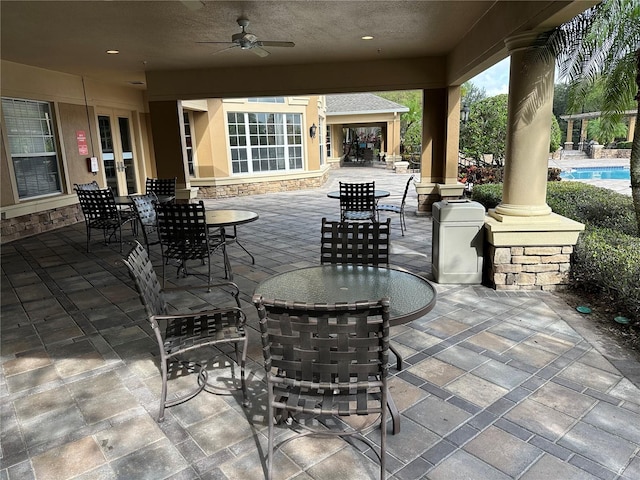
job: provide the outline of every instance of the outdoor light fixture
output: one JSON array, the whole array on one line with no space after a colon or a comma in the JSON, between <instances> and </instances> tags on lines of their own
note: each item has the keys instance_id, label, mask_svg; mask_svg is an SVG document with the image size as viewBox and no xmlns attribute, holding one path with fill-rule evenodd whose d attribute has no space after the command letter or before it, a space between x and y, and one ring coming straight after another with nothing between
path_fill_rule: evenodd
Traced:
<instances>
[{"instance_id":1,"label":"outdoor light fixture","mask_svg":"<svg viewBox=\"0 0 640 480\"><path fill-rule=\"evenodd\" d=\"M470 109L466 104L464 105L463 105L460 111L460 119L462 123L466 123L467 122L469 118Z\"/></svg>"},{"instance_id":2,"label":"outdoor light fixture","mask_svg":"<svg viewBox=\"0 0 640 480\"><path fill-rule=\"evenodd\" d=\"M314 124L310 127L309 132L309 134L312 139L316 137L317 127L314 122Z\"/></svg>"},{"instance_id":3,"label":"outdoor light fixture","mask_svg":"<svg viewBox=\"0 0 640 480\"><path fill-rule=\"evenodd\" d=\"M106 50L106 53L110 55L119 54L120 52L119 50L115 49L110 49Z\"/></svg>"}]
</instances>

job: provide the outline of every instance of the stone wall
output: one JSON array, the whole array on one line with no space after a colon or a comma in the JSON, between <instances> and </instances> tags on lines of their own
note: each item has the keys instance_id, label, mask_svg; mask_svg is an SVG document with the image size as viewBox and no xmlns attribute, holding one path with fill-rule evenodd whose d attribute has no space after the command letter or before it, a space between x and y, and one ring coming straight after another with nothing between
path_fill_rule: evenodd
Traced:
<instances>
[{"instance_id":1,"label":"stone wall","mask_svg":"<svg viewBox=\"0 0 640 480\"><path fill-rule=\"evenodd\" d=\"M0 239L2 244L7 243L12 241L77 223L85 220L77 203L73 205L67 206L42 212L24 215L8 219L2 219L0 227Z\"/></svg>"},{"instance_id":2,"label":"stone wall","mask_svg":"<svg viewBox=\"0 0 640 480\"><path fill-rule=\"evenodd\" d=\"M487 280L496 290L547 290L552 291L566 288L569 282L570 257L573 252L573 246L511 247L495 247L491 245L485 245L485 265L488 269Z\"/></svg>"},{"instance_id":3,"label":"stone wall","mask_svg":"<svg viewBox=\"0 0 640 480\"><path fill-rule=\"evenodd\" d=\"M631 149L608 149L604 148L604 146L596 144L591 146L587 149L589 157L594 159L611 158L630 158Z\"/></svg>"},{"instance_id":4,"label":"stone wall","mask_svg":"<svg viewBox=\"0 0 640 480\"><path fill-rule=\"evenodd\" d=\"M320 187L326 182L328 175L327 171L323 176L319 177L284 180L257 182L250 182L237 184L210 186L199 186L197 198L222 198L246 196L287 191L292 191L316 188Z\"/></svg>"}]
</instances>

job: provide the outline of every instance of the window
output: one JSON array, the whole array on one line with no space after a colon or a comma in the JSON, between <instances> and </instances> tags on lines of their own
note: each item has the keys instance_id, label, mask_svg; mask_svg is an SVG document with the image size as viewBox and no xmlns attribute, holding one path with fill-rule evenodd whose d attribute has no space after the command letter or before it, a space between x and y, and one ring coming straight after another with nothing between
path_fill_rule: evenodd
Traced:
<instances>
[{"instance_id":1,"label":"window","mask_svg":"<svg viewBox=\"0 0 640 480\"><path fill-rule=\"evenodd\" d=\"M332 140L331 137L331 127L329 124L326 129L326 137L325 141L326 149L326 154L327 158L332 156L331 145Z\"/></svg>"},{"instance_id":2,"label":"window","mask_svg":"<svg viewBox=\"0 0 640 480\"><path fill-rule=\"evenodd\" d=\"M8 98L2 98L2 105L8 140L9 148L12 159L19 198L28 198L57 193L61 192L58 159L50 104L45 102Z\"/></svg>"},{"instance_id":3,"label":"window","mask_svg":"<svg viewBox=\"0 0 640 480\"><path fill-rule=\"evenodd\" d=\"M285 103L284 97L256 97L252 98L248 98L248 102L251 103L278 103L282 104Z\"/></svg>"},{"instance_id":4,"label":"window","mask_svg":"<svg viewBox=\"0 0 640 480\"><path fill-rule=\"evenodd\" d=\"M301 114L268 113L231 113L227 114L233 173L253 173L279 171L299 170L303 168L302 155L302 121Z\"/></svg>"},{"instance_id":5,"label":"window","mask_svg":"<svg viewBox=\"0 0 640 480\"><path fill-rule=\"evenodd\" d=\"M192 139L189 112L183 112L184 124L184 130L186 149L188 167L189 175L194 178L195 172L193 152Z\"/></svg>"}]
</instances>

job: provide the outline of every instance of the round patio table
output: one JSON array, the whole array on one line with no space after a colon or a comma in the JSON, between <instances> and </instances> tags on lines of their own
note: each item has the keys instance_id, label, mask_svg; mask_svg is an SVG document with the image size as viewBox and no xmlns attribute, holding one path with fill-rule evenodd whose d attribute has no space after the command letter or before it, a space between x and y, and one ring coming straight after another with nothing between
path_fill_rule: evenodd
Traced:
<instances>
[{"instance_id":1,"label":"round patio table","mask_svg":"<svg viewBox=\"0 0 640 480\"><path fill-rule=\"evenodd\" d=\"M375 189L374 192L374 196L376 200L386 197L390 196L390 192L385 190L381 190ZM332 191L326 194L328 198L336 199L340 199L340 191Z\"/></svg>"},{"instance_id":2,"label":"round patio table","mask_svg":"<svg viewBox=\"0 0 640 480\"><path fill-rule=\"evenodd\" d=\"M426 279L407 271L378 266L342 265L321 265L293 270L275 275L259 283L255 290L254 295L261 295L264 304L273 304L275 300L297 301L308 303L324 303L355 302L361 300L377 300L385 297L390 299L390 326L400 325L423 316L436 305L436 291L434 286ZM388 405L391 413L394 435L400 431L400 414L393 401L392 397L388 395ZM397 351L390 346L390 350L396 355L398 370L401 370L402 359Z\"/></svg>"},{"instance_id":3,"label":"round patio table","mask_svg":"<svg viewBox=\"0 0 640 480\"><path fill-rule=\"evenodd\" d=\"M321 265L293 270L275 275L259 283L254 293L262 296L265 303L269 303L269 300L284 300L311 303L324 303L353 302L361 300L375 300L385 297L390 299L390 326L400 325L425 315L436 305L436 291L434 286L426 279L407 271L378 266L342 265Z\"/></svg>"}]
</instances>

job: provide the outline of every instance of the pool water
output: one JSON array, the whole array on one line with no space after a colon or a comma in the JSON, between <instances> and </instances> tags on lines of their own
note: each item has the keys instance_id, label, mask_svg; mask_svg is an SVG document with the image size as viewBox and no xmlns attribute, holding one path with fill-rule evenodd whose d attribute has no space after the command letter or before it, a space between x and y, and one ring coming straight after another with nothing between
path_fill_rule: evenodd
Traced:
<instances>
[{"instance_id":1,"label":"pool water","mask_svg":"<svg viewBox=\"0 0 640 480\"><path fill-rule=\"evenodd\" d=\"M602 179L605 180L630 180L630 171L629 167L617 166L611 167L590 167L574 168L560 173L561 178L569 180Z\"/></svg>"}]
</instances>

